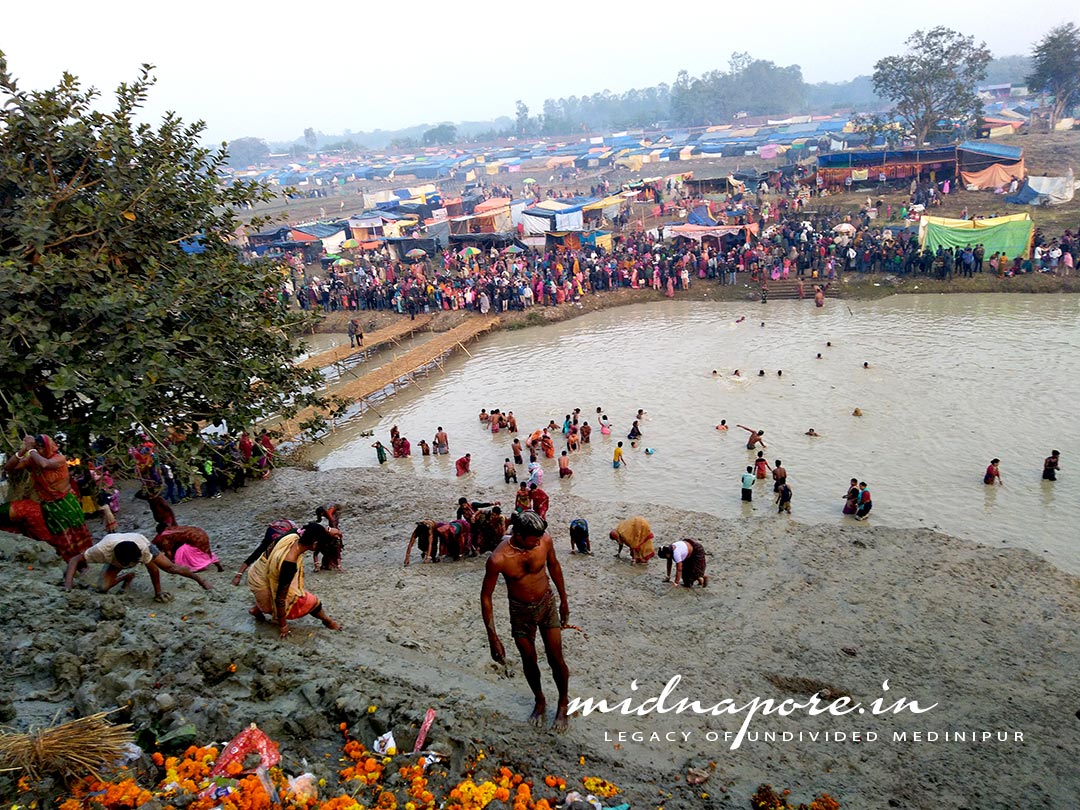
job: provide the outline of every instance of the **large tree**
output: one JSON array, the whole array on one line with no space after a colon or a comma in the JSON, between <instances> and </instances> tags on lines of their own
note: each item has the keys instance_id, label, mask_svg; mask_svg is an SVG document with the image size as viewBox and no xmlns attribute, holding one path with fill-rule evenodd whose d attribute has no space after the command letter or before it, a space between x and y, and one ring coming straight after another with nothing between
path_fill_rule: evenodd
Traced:
<instances>
[{"instance_id":1,"label":"large tree","mask_svg":"<svg viewBox=\"0 0 1080 810\"><path fill-rule=\"evenodd\" d=\"M444 145L455 143L457 140L457 128L453 124L447 123L443 123L424 132L422 138L423 144L427 146Z\"/></svg>"},{"instance_id":2,"label":"large tree","mask_svg":"<svg viewBox=\"0 0 1080 810\"><path fill-rule=\"evenodd\" d=\"M265 140L255 137L242 137L228 143L229 163L233 167L244 168L253 166L265 160L271 153Z\"/></svg>"},{"instance_id":3,"label":"large tree","mask_svg":"<svg viewBox=\"0 0 1080 810\"><path fill-rule=\"evenodd\" d=\"M1034 47L1032 55L1032 71L1027 77L1028 88L1033 91L1049 93L1054 97L1052 126L1070 106L1080 102L1080 30L1073 22L1053 27Z\"/></svg>"},{"instance_id":4,"label":"large tree","mask_svg":"<svg viewBox=\"0 0 1080 810\"><path fill-rule=\"evenodd\" d=\"M119 86L111 112L70 73L54 88L28 92L18 86L0 52L0 95L9 99L0 112L0 422L6 438L47 430L63 433L72 448L85 448L93 436L121 444L135 431L158 433L173 424L225 421L234 430L272 413L290 414L318 399L310 391L317 376L291 364L296 352L288 336L297 320L266 294L281 286L281 271L270 265L244 263L230 242L238 225L234 209L271 196L263 186L246 182L222 183L227 150L200 147L204 124L185 124L171 112L155 125L134 120L154 81L146 64L136 80Z\"/></svg>"},{"instance_id":5,"label":"large tree","mask_svg":"<svg viewBox=\"0 0 1080 810\"><path fill-rule=\"evenodd\" d=\"M895 114L902 120L919 145L923 143L940 120L971 119L979 113L981 106L975 87L983 77L992 56L984 43L976 44L974 38L940 26L927 31L916 31L906 41L908 53L883 58L876 63L873 75L874 90L881 96L895 102Z\"/></svg>"}]
</instances>

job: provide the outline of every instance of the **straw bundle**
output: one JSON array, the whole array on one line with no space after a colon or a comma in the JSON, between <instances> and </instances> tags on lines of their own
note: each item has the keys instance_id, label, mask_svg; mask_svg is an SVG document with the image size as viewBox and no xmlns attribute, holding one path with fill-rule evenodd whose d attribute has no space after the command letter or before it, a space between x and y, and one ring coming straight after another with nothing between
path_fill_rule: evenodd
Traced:
<instances>
[{"instance_id":1,"label":"straw bundle","mask_svg":"<svg viewBox=\"0 0 1080 810\"><path fill-rule=\"evenodd\" d=\"M105 720L109 712L100 713L50 728L23 733L0 734L0 769L20 771L33 781L49 775L66 781L91 775L100 779L99 769L121 760L126 746L133 742L130 724L114 725Z\"/></svg>"}]
</instances>

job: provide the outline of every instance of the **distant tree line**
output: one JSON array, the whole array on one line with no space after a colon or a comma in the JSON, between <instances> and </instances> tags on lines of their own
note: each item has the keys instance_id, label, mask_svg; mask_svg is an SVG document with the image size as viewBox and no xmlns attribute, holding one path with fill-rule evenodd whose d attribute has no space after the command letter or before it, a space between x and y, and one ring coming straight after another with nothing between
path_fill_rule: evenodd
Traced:
<instances>
[{"instance_id":1,"label":"distant tree line","mask_svg":"<svg viewBox=\"0 0 1080 810\"><path fill-rule=\"evenodd\" d=\"M249 136L229 143L231 165L254 165L272 152L301 156L316 150L354 152L369 149L412 149L461 142L488 142L502 139L571 136L588 132L730 123L744 116L846 113L858 113L862 128L897 138L906 135L925 138L939 118L970 116L977 110L976 84L1029 83L1031 89L1052 94L1055 119L1077 102L1080 55L1080 33L1072 24L1054 28L1033 48L1031 56L1014 55L991 59L984 45L967 36L942 28L915 32L906 42L908 53L879 59L872 76L859 76L845 82L807 84L798 65L781 66L745 53L733 53L726 67L694 76L681 70L673 82L615 93L605 90L590 95L548 98L536 115L519 99L512 115L490 121L426 124L400 129L326 135L310 127L295 141L270 143ZM905 121L900 130L890 120L896 115Z\"/></svg>"}]
</instances>

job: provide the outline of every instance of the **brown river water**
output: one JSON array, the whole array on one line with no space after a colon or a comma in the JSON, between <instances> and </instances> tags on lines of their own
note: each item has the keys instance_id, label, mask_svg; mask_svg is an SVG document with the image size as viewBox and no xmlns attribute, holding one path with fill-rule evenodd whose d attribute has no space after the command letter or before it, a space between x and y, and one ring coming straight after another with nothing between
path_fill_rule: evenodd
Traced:
<instances>
[{"instance_id":1,"label":"brown river water","mask_svg":"<svg viewBox=\"0 0 1080 810\"><path fill-rule=\"evenodd\" d=\"M555 459L542 459L545 489L554 500L567 491L591 499L639 503L643 515L651 502L733 518L752 514L807 523L839 524L848 479L866 480L873 495L872 524L930 528L990 545L1027 547L1073 573L1080 573L1080 432L1080 296L988 295L895 296L875 302L830 300L822 310L808 302L730 303L660 302L606 310L550 326L492 333L450 359L441 371L376 406L327 438L315 457L322 469L377 465L367 429L389 447L389 429L395 423L412 444L413 457L387 463L422 478L454 478L454 459L471 452L473 472L461 482L461 494L471 496L476 485L503 487L502 468L513 435L489 433L477 420L480 408L514 411L523 442L532 430L563 420L576 406L594 429L592 443L571 456L572 478L559 480ZM740 475L753 456L737 423L764 430L769 462L782 459L794 493L792 516L776 516L771 481L757 483L752 505L740 501ZM421 458L417 442L431 439L439 424L450 433L450 456ZM1053 448L1063 452L1058 482L1041 481L1042 460ZM982 474L992 457L1000 457L1004 486L985 487ZM639 447L630 450L626 434L638 408L646 410ZM612 453L617 440L623 440L629 464L613 470ZM611 435L602 437L595 419L598 405L614 425ZM514 484L510 484L502 501L512 507ZM732 427L725 433L714 429L722 418ZM557 455L566 445L556 434ZM821 438L803 435L812 426Z\"/></svg>"}]
</instances>

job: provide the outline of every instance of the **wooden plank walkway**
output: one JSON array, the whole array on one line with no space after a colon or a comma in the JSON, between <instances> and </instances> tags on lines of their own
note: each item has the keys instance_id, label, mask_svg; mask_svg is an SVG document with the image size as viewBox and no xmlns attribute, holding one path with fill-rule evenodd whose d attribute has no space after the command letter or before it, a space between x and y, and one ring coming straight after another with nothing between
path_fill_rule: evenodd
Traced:
<instances>
[{"instance_id":1,"label":"wooden plank walkway","mask_svg":"<svg viewBox=\"0 0 1080 810\"><path fill-rule=\"evenodd\" d=\"M301 368L314 369L321 368L344 361L356 355L369 352L387 343L396 343L400 340L428 327L434 318L432 314L418 315L415 320L403 318L390 326L364 335L363 347L349 347L341 346L309 356L298 364Z\"/></svg>"},{"instance_id":2,"label":"wooden plank walkway","mask_svg":"<svg viewBox=\"0 0 1080 810\"><path fill-rule=\"evenodd\" d=\"M431 365L441 366L442 358L460 348L466 351L464 344L495 327L500 322L497 315L482 317L473 317L461 325L444 333L440 333L422 345L411 350L387 364L337 388L335 396L353 403L361 403L391 388L394 394L398 388L414 381L417 374L424 374ZM301 433L300 424L314 416L316 412L314 408L308 408L289 421L276 426L284 439L296 438Z\"/></svg>"}]
</instances>

